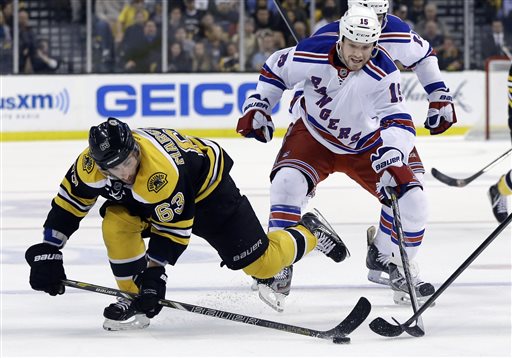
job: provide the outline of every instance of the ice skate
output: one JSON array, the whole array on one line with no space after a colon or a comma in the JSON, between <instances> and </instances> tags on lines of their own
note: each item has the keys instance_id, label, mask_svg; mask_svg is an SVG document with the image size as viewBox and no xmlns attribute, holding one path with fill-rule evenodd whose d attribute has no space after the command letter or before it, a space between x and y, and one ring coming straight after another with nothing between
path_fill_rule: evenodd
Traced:
<instances>
[{"instance_id":1,"label":"ice skate","mask_svg":"<svg viewBox=\"0 0 512 358\"><path fill-rule=\"evenodd\" d=\"M500 194L498 189L497 184L490 186L488 191L488 195L491 202L493 213L497 221L501 223L506 220L508 215L507 202L507 197Z\"/></svg>"},{"instance_id":2,"label":"ice skate","mask_svg":"<svg viewBox=\"0 0 512 358\"><path fill-rule=\"evenodd\" d=\"M103 329L111 331L127 330L142 329L148 327L150 323L150 319L143 313L137 312L133 306L131 300L120 298L118 298L117 302L111 304L104 309L104 314L105 320L103 324Z\"/></svg>"},{"instance_id":3,"label":"ice skate","mask_svg":"<svg viewBox=\"0 0 512 358\"><path fill-rule=\"evenodd\" d=\"M350 255L349 251L344 243L331 226L321 214L318 210L314 209L313 212L309 212L303 215L298 224L302 225L308 229L318 240L317 246L314 248L323 253L334 261L336 262L340 262Z\"/></svg>"},{"instance_id":4,"label":"ice skate","mask_svg":"<svg viewBox=\"0 0 512 358\"><path fill-rule=\"evenodd\" d=\"M255 279L260 299L278 312L282 312L284 309L285 298L290 294L291 283L293 272L293 266L285 267L285 268L275 276L267 279Z\"/></svg>"},{"instance_id":5,"label":"ice skate","mask_svg":"<svg viewBox=\"0 0 512 358\"><path fill-rule=\"evenodd\" d=\"M407 283L404 274L403 267L399 266L392 262L388 263L389 271L389 279L390 285L394 293L393 299L396 304L410 304L410 300ZM435 289L432 284L422 281L419 277L419 270L417 264L413 261L409 261L412 283L415 289L416 296L420 305L420 306L435 293Z\"/></svg>"},{"instance_id":6,"label":"ice skate","mask_svg":"<svg viewBox=\"0 0 512 358\"><path fill-rule=\"evenodd\" d=\"M367 248L366 265L369 270L367 278L372 282L389 286L389 271L388 264L390 258L380 253L374 242L376 234L376 229L373 225L367 229Z\"/></svg>"}]
</instances>

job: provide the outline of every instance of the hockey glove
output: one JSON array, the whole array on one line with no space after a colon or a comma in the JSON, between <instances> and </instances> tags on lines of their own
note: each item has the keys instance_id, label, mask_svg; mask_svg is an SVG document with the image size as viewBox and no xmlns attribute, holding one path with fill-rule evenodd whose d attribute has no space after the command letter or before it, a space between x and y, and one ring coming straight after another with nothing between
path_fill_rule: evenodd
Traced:
<instances>
[{"instance_id":1,"label":"hockey glove","mask_svg":"<svg viewBox=\"0 0 512 358\"><path fill-rule=\"evenodd\" d=\"M381 147L376 151L378 152L371 155L372 167L376 173L380 173L381 174L379 183L377 183L377 190L384 199L390 199L388 191L385 189L388 187L393 187L397 193L398 198L404 195L407 190L417 186L421 187L421 185L410 168L403 163L403 154L398 149L391 147Z\"/></svg>"},{"instance_id":2,"label":"hockey glove","mask_svg":"<svg viewBox=\"0 0 512 358\"><path fill-rule=\"evenodd\" d=\"M448 91L438 90L428 95L429 102L429 107L426 121L424 123L425 128L429 130L431 135L436 135L444 132L457 122L457 118L451 96Z\"/></svg>"},{"instance_id":3,"label":"hockey glove","mask_svg":"<svg viewBox=\"0 0 512 358\"><path fill-rule=\"evenodd\" d=\"M259 94L251 95L244 103L243 108L243 116L239 119L236 131L247 138L254 138L261 142L269 142L273 137L274 125L270 116L271 110L269 101L265 98L262 100Z\"/></svg>"},{"instance_id":4,"label":"hockey glove","mask_svg":"<svg viewBox=\"0 0 512 358\"><path fill-rule=\"evenodd\" d=\"M62 252L56 247L46 243L39 243L28 248L25 254L26 261L31 266L29 282L32 288L38 291L43 291L53 296L59 295L65 293L65 287L62 282L66 277L63 265L63 259Z\"/></svg>"},{"instance_id":5,"label":"hockey glove","mask_svg":"<svg viewBox=\"0 0 512 358\"><path fill-rule=\"evenodd\" d=\"M135 277L135 282L139 289L139 296L134 301L134 307L139 311L145 313L148 318L152 318L158 314L159 314L163 306L159 304L159 300L165 298L167 277L165 273L165 269L162 265L157 267L151 267L147 268L140 274Z\"/></svg>"}]
</instances>

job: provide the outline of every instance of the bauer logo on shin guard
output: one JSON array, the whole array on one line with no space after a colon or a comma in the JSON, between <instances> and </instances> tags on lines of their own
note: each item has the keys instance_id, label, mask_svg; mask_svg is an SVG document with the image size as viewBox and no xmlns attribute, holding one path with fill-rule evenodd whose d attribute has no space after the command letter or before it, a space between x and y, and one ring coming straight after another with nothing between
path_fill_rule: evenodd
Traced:
<instances>
[{"instance_id":1,"label":"bauer logo on shin guard","mask_svg":"<svg viewBox=\"0 0 512 358\"><path fill-rule=\"evenodd\" d=\"M34 262L41 261L45 261L45 260L49 261L51 260L62 261L62 254L44 254L42 255L38 255L34 257Z\"/></svg>"},{"instance_id":2,"label":"bauer logo on shin guard","mask_svg":"<svg viewBox=\"0 0 512 358\"><path fill-rule=\"evenodd\" d=\"M255 251L262 245L262 241L260 238L253 246L241 253L234 256L233 257L233 261L238 261L250 255Z\"/></svg>"}]
</instances>

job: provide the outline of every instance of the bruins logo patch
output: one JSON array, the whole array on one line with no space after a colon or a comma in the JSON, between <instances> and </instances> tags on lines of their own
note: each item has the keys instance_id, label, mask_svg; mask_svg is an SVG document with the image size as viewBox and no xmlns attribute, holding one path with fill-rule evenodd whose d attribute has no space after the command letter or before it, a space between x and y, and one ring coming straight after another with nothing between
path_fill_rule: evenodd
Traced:
<instances>
[{"instance_id":1,"label":"bruins logo patch","mask_svg":"<svg viewBox=\"0 0 512 358\"><path fill-rule=\"evenodd\" d=\"M89 174L91 173L94 167L94 161L90 155L89 154L85 154L83 157L82 165L82 169L88 173Z\"/></svg>"},{"instance_id":2,"label":"bruins logo patch","mask_svg":"<svg viewBox=\"0 0 512 358\"><path fill-rule=\"evenodd\" d=\"M167 179L167 174L166 174L162 172L158 172L152 175L149 177L147 185L149 191L153 191L157 193L168 183Z\"/></svg>"}]
</instances>

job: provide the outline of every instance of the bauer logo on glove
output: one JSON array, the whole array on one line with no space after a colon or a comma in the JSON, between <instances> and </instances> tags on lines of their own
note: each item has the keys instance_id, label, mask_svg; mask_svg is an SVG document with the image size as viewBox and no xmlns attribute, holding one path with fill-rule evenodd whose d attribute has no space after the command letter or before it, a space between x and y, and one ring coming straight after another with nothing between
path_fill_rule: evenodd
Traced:
<instances>
[{"instance_id":1,"label":"bauer logo on glove","mask_svg":"<svg viewBox=\"0 0 512 358\"><path fill-rule=\"evenodd\" d=\"M426 121L424 123L425 128L429 130L431 135L435 135L443 133L453 125L457 120L455 111L451 96L447 90L439 90L431 93L428 97L430 102Z\"/></svg>"},{"instance_id":2,"label":"bauer logo on glove","mask_svg":"<svg viewBox=\"0 0 512 358\"><path fill-rule=\"evenodd\" d=\"M259 93L251 96L244 102L243 109L243 116L239 119L237 127L237 132L248 138L254 138L261 142L268 142L273 138L274 126L270 115L271 111L270 104L267 98L261 99Z\"/></svg>"}]
</instances>

